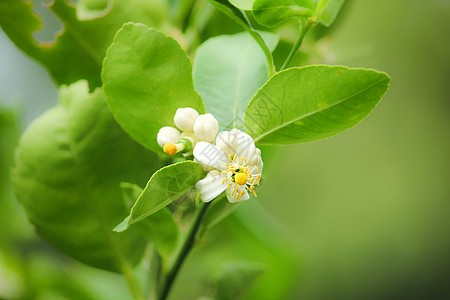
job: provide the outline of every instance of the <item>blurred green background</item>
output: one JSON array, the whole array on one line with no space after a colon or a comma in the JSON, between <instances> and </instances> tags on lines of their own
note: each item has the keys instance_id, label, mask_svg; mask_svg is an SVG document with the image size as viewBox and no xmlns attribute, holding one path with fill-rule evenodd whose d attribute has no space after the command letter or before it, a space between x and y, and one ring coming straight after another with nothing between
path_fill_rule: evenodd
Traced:
<instances>
[{"instance_id":1,"label":"blurred green background","mask_svg":"<svg viewBox=\"0 0 450 300\"><path fill-rule=\"evenodd\" d=\"M193 284L191 278L207 278L213 269L212 265L222 260L240 258L227 252L227 246L242 249L244 258L258 257L264 260L272 250L282 247L299 266L276 279L275 285L286 285L287 292L278 299L450 299L450 206L450 144L449 139L450 57L450 2L445 0L365 0L348 1L331 35L319 42L318 49L325 54L319 62L373 68L387 72L392 78L391 88L374 112L362 123L341 135L319 142L267 150L264 179L257 201L243 205L237 213L210 233L205 244L193 252L177 283L172 299L195 299L203 281ZM0 182L5 184L0 187L0 299L25 292L34 299L72 299L128 299L126 288L121 277L84 266L62 256L35 235L20 206L13 200L7 181L12 152L18 133L35 118L57 102L57 89L43 68L23 55L0 30L0 108ZM269 232L268 236L247 240L236 222L246 224L248 230ZM223 236L232 238L235 244L229 246ZM289 265L287 258L271 262ZM249 218L254 210L259 210L258 217Z\"/></svg>"}]
</instances>

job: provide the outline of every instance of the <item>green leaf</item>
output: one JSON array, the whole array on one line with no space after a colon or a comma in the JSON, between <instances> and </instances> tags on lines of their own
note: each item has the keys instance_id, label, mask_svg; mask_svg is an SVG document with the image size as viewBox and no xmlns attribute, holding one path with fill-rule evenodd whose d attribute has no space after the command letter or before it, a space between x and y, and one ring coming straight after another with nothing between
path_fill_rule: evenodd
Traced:
<instances>
[{"instance_id":1,"label":"green leaf","mask_svg":"<svg viewBox=\"0 0 450 300\"><path fill-rule=\"evenodd\" d=\"M91 88L101 86L100 74L103 60L107 48L111 43L115 33L123 23L131 21L144 23L149 26L159 27L168 14L166 5L162 1L148 0L110 1L111 6L106 11L94 14L91 12L88 19L81 20L76 16L85 17L86 13L81 9L77 12L76 5L67 0L56 0L51 2L49 8L62 22L64 27L62 32L58 33L55 43L40 43L34 39L33 33L40 31L43 26L41 18L33 9L33 2L22 0L1 0L0 5L0 25L4 31L15 44L19 48L31 57L44 65L58 84L69 84L81 79L88 79Z\"/></svg>"},{"instance_id":2,"label":"green leaf","mask_svg":"<svg viewBox=\"0 0 450 300\"><path fill-rule=\"evenodd\" d=\"M11 241L18 239L24 228L20 222L24 220L17 214L11 194L10 170L13 164L14 149L17 144L19 130L18 129L18 117L16 111L4 108L0 105L0 218L2 221L2 225L0 228L0 248L3 249L6 247L13 246Z\"/></svg>"},{"instance_id":3,"label":"green leaf","mask_svg":"<svg viewBox=\"0 0 450 300\"><path fill-rule=\"evenodd\" d=\"M174 164L162 168L153 174L142 193L139 197L132 209L127 223L128 227L132 224L138 222L155 213L182 196L188 191L195 186L197 182L205 177L204 172L200 164L192 161L186 161Z\"/></svg>"},{"instance_id":4,"label":"green leaf","mask_svg":"<svg viewBox=\"0 0 450 300\"><path fill-rule=\"evenodd\" d=\"M16 155L16 161L12 176L15 195L26 211L29 219L35 226L38 234L62 252L82 262L95 267L112 271L120 271L125 263L136 264L140 259L145 249L146 239L136 230L130 230L126 235L111 232L115 225L127 215L128 211L121 198L119 183L123 181L144 184L149 174L161 165L156 156L133 141L118 126L107 106L101 88L89 95L87 82L83 81L60 89L60 104L36 120L27 130L21 139Z\"/></svg>"},{"instance_id":5,"label":"green leaf","mask_svg":"<svg viewBox=\"0 0 450 300\"><path fill-rule=\"evenodd\" d=\"M260 263L253 263L245 261L239 261L226 264L223 271L216 284L216 293L215 300L233 300L240 299L256 279L264 273L265 269L264 265Z\"/></svg>"},{"instance_id":6,"label":"green leaf","mask_svg":"<svg viewBox=\"0 0 450 300\"><path fill-rule=\"evenodd\" d=\"M209 39L198 48L194 65L194 70L193 74L195 87L202 97L205 103L206 111L213 114L219 122L221 129L239 127L243 127L243 120L245 109L251 98L262 85L266 82L268 78L267 74L268 68L264 54L252 37L248 33L244 32L233 35L223 35ZM275 48L278 42L278 36L270 33L262 34L271 50Z\"/></svg>"},{"instance_id":7,"label":"green leaf","mask_svg":"<svg viewBox=\"0 0 450 300\"><path fill-rule=\"evenodd\" d=\"M164 208L151 215L136 224L150 241L154 243L158 251L162 256L167 257L175 248L177 244L178 234L178 227L169 210ZM120 185L123 199L130 210L144 190L136 184L122 182ZM121 232L128 229L128 222L129 216L124 221L115 228L114 231Z\"/></svg>"},{"instance_id":8,"label":"green leaf","mask_svg":"<svg viewBox=\"0 0 450 300\"><path fill-rule=\"evenodd\" d=\"M272 77L258 92L249 103L244 120L246 130L259 144L278 145L300 143L314 141L335 135L352 127L358 123L372 111L389 87L390 78L387 74L373 70L363 69L355 69L339 66L316 65L302 68L292 68L279 73Z\"/></svg>"},{"instance_id":9,"label":"green leaf","mask_svg":"<svg viewBox=\"0 0 450 300\"><path fill-rule=\"evenodd\" d=\"M343 4L344 4L345 0L321 0L317 5L316 11L318 16L319 16L319 22L328 27L332 25L334 22Z\"/></svg>"},{"instance_id":10,"label":"green leaf","mask_svg":"<svg viewBox=\"0 0 450 300\"><path fill-rule=\"evenodd\" d=\"M254 0L230 0L229 2L235 6L236 7L243 10L251 10Z\"/></svg>"},{"instance_id":11,"label":"green leaf","mask_svg":"<svg viewBox=\"0 0 450 300\"><path fill-rule=\"evenodd\" d=\"M290 19L299 19L311 17L314 13L313 11L315 6L313 0L281 0L277 1L269 0L256 0L253 4L253 8L252 12L257 22L263 25L270 27L274 27Z\"/></svg>"},{"instance_id":12,"label":"green leaf","mask_svg":"<svg viewBox=\"0 0 450 300\"><path fill-rule=\"evenodd\" d=\"M191 63L186 54L175 40L154 29L150 29L143 25L130 23L124 25L117 33L113 43L109 49L104 63L102 75L104 89L108 103L118 122L130 136L149 149L160 152L161 149L156 140L157 133L162 126L174 126L173 118L177 109L181 107L192 107L200 113L204 113L204 105L200 97L193 87Z\"/></svg>"}]
</instances>

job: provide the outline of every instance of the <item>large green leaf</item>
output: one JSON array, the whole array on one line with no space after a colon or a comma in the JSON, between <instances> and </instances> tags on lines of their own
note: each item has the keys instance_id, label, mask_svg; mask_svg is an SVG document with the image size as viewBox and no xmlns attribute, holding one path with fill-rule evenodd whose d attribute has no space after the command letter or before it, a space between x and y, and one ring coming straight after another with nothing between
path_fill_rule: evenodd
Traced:
<instances>
[{"instance_id":1,"label":"large green leaf","mask_svg":"<svg viewBox=\"0 0 450 300\"><path fill-rule=\"evenodd\" d=\"M143 25L130 23L125 25L118 31L113 43L109 49L105 60L102 75L104 89L108 103L120 125L137 141L146 147L155 151L161 151L156 139L157 133L162 126L174 126L173 118L177 109L181 107L191 107L202 113L204 112L204 105L199 95L194 89L192 78L192 68L190 60L175 40L154 29L150 29Z\"/></svg>"},{"instance_id":2,"label":"large green leaf","mask_svg":"<svg viewBox=\"0 0 450 300\"><path fill-rule=\"evenodd\" d=\"M197 50L193 74L195 87L202 97L205 103L206 111L212 113L219 122L221 129L237 127L242 127L245 109L251 98L256 92L268 79L267 73L268 69L267 63L264 55L262 51L254 40L247 32L233 35L224 35L212 38L201 45ZM268 33L264 33L263 36L271 51L275 48L278 42L278 36Z\"/></svg>"},{"instance_id":3,"label":"large green leaf","mask_svg":"<svg viewBox=\"0 0 450 300\"><path fill-rule=\"evenodd\" d=\"M128 227L132 224L140 221L155 213L182 196L188 191L195 186L197 182L205 177L204 172L200 164L192 161L185 161L179 163L173 164L165 167L155 172L148 182L144 190L141 194L133 207L126 223L121 224L119 228Z\"/></svg>"},{"instance_id":4,"label":"large green leaf","mask_svg":"<svg viewBox=\"0 0 450 300\"><path fill-rule=\"evenodd\" d=\"M246 261L236 261L225 264L221 274L216 283L215 300L232 300L241 299L242 297L256 279L263 274L265 267L262 263L254 263Z\"/></svg>"},{"instance_id":5,"label":"large green leaf","mask_svg":"<svg viewBox=\"0 0 450 300\"><path fill-rule=\"evenodd\" d=\"M33 9L33 2L22 0L0 0L0 25L3 30L20 49L30 56L46 66L54 79L59 84L68 84L81 79L87 79L92 87L101 86L100 74L103 60L107 48L112 41L115 33L123 23L131 21L144 23L149 26L160 27L167 14L167 8L165 3L159 0L145 0L109 1L110 6L106 11L95 14L91 13L89 19L80 20L77 15L83 16L89 7L87 3L92 1L83 1L84 10L77 11L75 4L68 0L54 0L49 6L51 11L63 22L64 30L58 34L55 43L39 43L33 38L33 33L38 32L44 26L41 18Z\"/></svg>"},{"instance_id":6,"label":"large green leaf","mask_svg":"<svg viewBox=\"0 0 450 300\"><path fill-rule=\"evenodd\" d=\"M332 24L335 20L341 8L345 1L346 0L322 0L318 3L316 11L319 17L319 22L320 22L326 26L331 26Z\"/></svg>"},{"instance_id":7,"label":"large green leaf","mask_svg":"<svg viewBox=\"0 0 450 300\"><path fill-rule=\"evenodd\" d=\"M256 21L262 25L273 27L278 25L288 20L293 18L298 19L307 18L313 15L315 6L313 0L281 0L277 1L269 0L255 0L252 11Z\"/></svg>"},{"instance_id":8,"label":"large green leaf","mask_svg":"<svg viewBox=\"0 0 450 300\"><path fill-rule=\"evenodd\" d=\"M22 219L14 213L17 211L14 208L11 194L10 169L13 163L13 154L18 138L18 118L14 110L6 109L0 106L0 218L2 221L3 226L0 227L0 248L11 246L11 241L12 239L16 240L20 234L24 227L25 226L19 226ZM14 230L10 230L13 226Z\"/></svg>"},{"instance_id":9,"label":"large green leaf","mask_svg":"<svg viewBox=\"0 0 450 300\"><path fill-rule=\"evenodd\" d=\"M136 264L143 253L146 242L145 238L135 230L131 230L126 234L113 233L112 229L126 216L128 210L122 200L119 183L123 181L144 184L146 179L160 164L156 156L130 139L115 122L107 106L101 88L89 95L87 82L83 81L60 89L60 104L36 120L27 130L22 137L17 151L15 168L12 175L14 191L17 198L26 210L29 220L34 224L39 235L64 253L80 261L95 267L118 272L127 263Z\"/></svg>"},{"instance_id":10,"label":"large green leaf","mask_svg":"<svg viewBox=\"0 0 450 300\"><path fill-rule=\"evenodd\" d=\"M152 241L160 254L166 257L174 250L177 244L178 234L178 227L169 210L165 208L163 208L139 222L137 224L143 234L145 234L150 241ZM122 197L126 204L131 209L144 190L136 184L121 182ZM129 216L124 221L115 228L114 231L121 232L128 229L128 222Z\"/></svg>"},{"instance_id":11,"label":"large green leaf","mask_svg":"<svg viewBox=\"0 0 450 300\"><path fill-rule=\"evenodd\" d=\"M279 73L272 77L258 92L249 103L245 117L245 129L259 144L278 145L308 142L331 136L353 127L371 112L388 89L390 78L387 74L373 70L363 69L355 69L339 66L330 66L319 65L300 68L292 68Z\"/></svg>"}]
</instances>

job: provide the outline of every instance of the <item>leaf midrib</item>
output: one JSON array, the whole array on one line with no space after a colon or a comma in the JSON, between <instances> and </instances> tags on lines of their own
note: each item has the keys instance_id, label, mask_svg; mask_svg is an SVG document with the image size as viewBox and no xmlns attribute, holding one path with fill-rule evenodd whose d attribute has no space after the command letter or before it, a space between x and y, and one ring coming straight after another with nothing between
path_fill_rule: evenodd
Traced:
<instances>
[{"instance_id":1,"label":"leaf midrib","mask_svg":"<svg viewBox=\"0 0 450 300\"><path fill-rule=\"evenodd\" d=\"M170 203L171 203L176 199L182 196L183 195L193 187L191 186L183 190L168 198L163 202L153 208L145 213L140 215L138 218L133 219L129 218L131 219L128 222L128 226L135 223L140 221L155 213L166 206ZM133 214L133 212L131 212L131 217ZM137 201L139 201L140 197L139 198ZM145 191L144 189L143 194Z\"/></svg>"},{"instance_id":2,"label":"leaf midrib","mask_svg":"<svg viewBox=\"0 0 450 300\"><path fill-rule=\"evenodd\" d=\"M235 109L234 122L236 128L237 126L237 120L239 116L239 100L238 102L240 86L243 68L246 56L248 54L250 47L251 49L251 43L247 42L238 65L238 68L236 78L236 86L234 98L233 102L234 102Z\"/></svg>"},{"instance_id":3,"label":"leaf midrib","mask_svg":"<svg viewBox=\"0 0 450 300\"><path fill-rule=\"evenodd\" d=\"M80 157L76 149L75 142L71 134L71 131L69 126L68 117L69 113L68 108L64 106L64 111L66 114L67 121L66 122L66 130L70 149L73 154L76 167L78 171L81 176L80 181L85 188L86 192L86 196L90 199L89 204L97 218L96 218L102 230L105 234L106 238L110 245L123 271L128 264L125 259L114 239L112 236L112 231L109 229L102 216L95 200L95 197L93 197L90 184L85 180L87 174L83 170L82 165L80 161ZM96 118L97 122L100 119Z\"/></svg>"},{"instance_id":4,"label":"leaf midrib","mask_svg":"<svg viewBox=\"0 0 450 300\"><path fill-rule=\"evenodd\" d=\"M257 142L268 135L278 130L310 116L328 109L340 104L365 92L383 82L389 80L388 78L384 78L367 87L359 91L354 94L347 97L333 104L317 110L313 111L302 116L294 119L274 128L259 136L255 138L254 139L255 143Z\"/></svg>"},{"instance_id":5,"label":"leaf midrib","mask_svg":"<svg viewBox=\"0 0 450 300\"><path fill-rule=\"evenodd\" d=\"M93 61L97 66L101 68L102 66L102 62L103 58L98 56L93 47L84 39L82 37L77 31L70 23L66 22L64 23L63 23L65 27L65 32L75 40L81 48L85 50L85 52ZM63 36L61 35L59 38Z\"/></svg>"}]
</instances>

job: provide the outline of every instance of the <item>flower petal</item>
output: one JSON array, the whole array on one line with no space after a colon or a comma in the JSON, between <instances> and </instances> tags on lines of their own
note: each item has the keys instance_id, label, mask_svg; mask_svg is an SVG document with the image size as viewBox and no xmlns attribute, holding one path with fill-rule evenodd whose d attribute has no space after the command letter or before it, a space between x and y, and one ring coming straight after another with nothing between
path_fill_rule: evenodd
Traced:
<instances>
[{"instance_id":1,"label":"flower petal","mask_svg":"<svg viewBox=\"0 0 450 300\"><path fill-rule=\"evenodd\" d=\"M232 157L236 154L237 142L237 136L236 131L232 130L230 131L223 131L218 134L216 140L216 146L220 148L226 155L230 155Z\"/></svg>"},{"instance_id":2,"label":"flower petal","mask_svg":"<svg viewBox=\"0 0 450 300\"><path fill-rule=\"evenodd\" d=\"M239 157L243 157L249 161L252 157L255 152L255 144L253 138L249 135L237 129L234 129L231 131L235 130L237 135L237 142L236 153Z\"/></svg>"},{"instance_id":3,"label":"flower petal","mask_svg":"<svg viewBox=\"0 0 450 300\"><path fill-rule=\"evenodd\" d=\"M244 186L239 186L238 184L237 189L238 193L234 192L232 196L232 191L229 189L226 190L226 192L227 198L230 203L236 203L236 202L248 200L250 198L246 187ZM239 197L237 197L240 193L241 195L243 191L243 196Z\"/></svg>"},{"instance_id":4,"label":"flower petal","mask_svg":"<svg viewBox=\"0 0 450 300\"><path fill-rule=\"evenodd\" d=\"M226 169L226 165L229 161L228 157L227 157L223 151L216 146L212 144L205 142L198 142L195 146L193 153L195 158L201 163L209 166L215 169L222 171Z\"/></svg>"},{"instance_id":5,"label":"flower petal","mask_svg":"<svg viewBox=\"0 0 450 300\"><path fill-rule=\"evenodd\" d=\"M260 175L262 175L263 166L263 162L261 161L258 165L249 167L249 170L253 176L255 176L259 174Z\"/></svg>"},{"instance_id":6,"label":"flower petal","mask_svg":"<svg viewBox=\"0 0 450 300\"><path fill-rule=\"evenodd\" d=\"M226 177L219 172L215 170L209 172L205 179L201 180L197 182L196 187L199 191L201 198L204 202L210 202L219 195L226 189L227 185L226 183L222 183Z\"/></svg>"}]
</instances>

